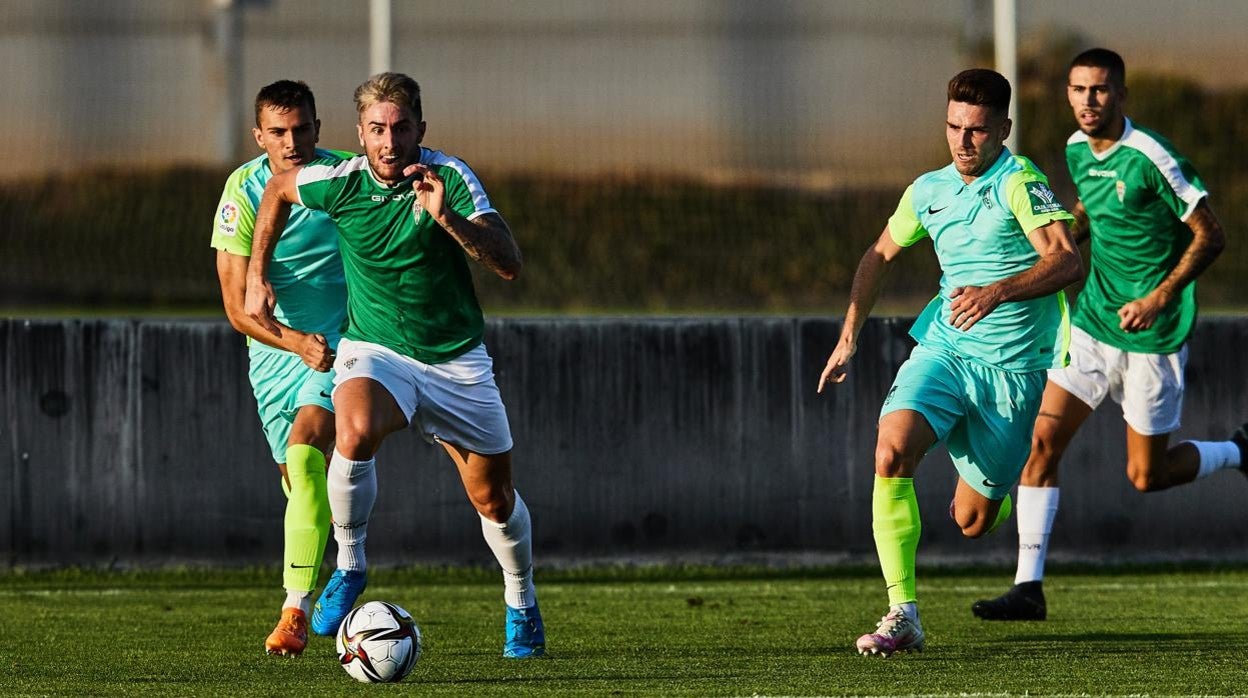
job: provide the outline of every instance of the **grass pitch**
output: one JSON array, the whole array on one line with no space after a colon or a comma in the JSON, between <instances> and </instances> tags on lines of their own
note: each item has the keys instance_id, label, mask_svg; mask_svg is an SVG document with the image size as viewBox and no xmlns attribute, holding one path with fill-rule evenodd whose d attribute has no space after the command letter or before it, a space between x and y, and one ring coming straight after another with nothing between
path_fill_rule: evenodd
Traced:
<instances>
[{"instance_id":1,"label":"grass pitch","mask_svg":"<svg viewBox=\"0 0 1248 698\"><path fill-rule=\"evenodd\" d=\"M267 657L261 649L281 602L277 570L112 573L72 571L0 574L0 695L310 696L355 693L477 695L1023 694L1241 694L1248 689L1248 570L1049 572L1049 621L989 624L969 616L971 601L1002 592L1011 579L1004 571L965 573L920 570L920 599L928 650L885 660L856 656L853 639L872 628L885 609L883 585L875 571L783 571L645 568L638 569L547 572L538 578L550 657L522 662L501 659L502 623L501 582L491 573L472 570L376 570L363 598L394 601L413 613L425 636L425 654L407 681L397 686L359 685L337 666L332 638L315 637L303 657L291 660Z\"/></svg>"}]
</instances>

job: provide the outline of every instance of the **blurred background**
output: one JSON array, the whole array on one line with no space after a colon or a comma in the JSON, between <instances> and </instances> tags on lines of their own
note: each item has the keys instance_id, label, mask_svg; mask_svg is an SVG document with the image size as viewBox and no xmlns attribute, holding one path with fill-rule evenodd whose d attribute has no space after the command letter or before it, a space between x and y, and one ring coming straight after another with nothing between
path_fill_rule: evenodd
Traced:
<instances>
[{"instance_id":1,"label":"blurred background","mask_svg":"<svg viewBox=\"0 0 1248 698\"><path fill-rule=\"evenodd\" d=\"M392 1L392 67L422 83L428 146L460 156L477 170L526 253L526 272L513 284L482 277L477 286L487 313L518 314L840 314L860 252L875 238L909 180L949 162L943 136L945 81L962 68L993 65L993 3L989 0L632 0ZM255 91L278 78L303 79L316 92L324 147L357 149L351 91L370 74L370 2L361 0L6 0L0 3L0 122L8 155L0 183L0 311L10 315L85 314L221 314L209 231L225 176L259 151L250 135ZM1248 22L1248 2L1219 0L1177 5L1166 0L1052 0L1017 3L1020 151L1041 164L1068 205L1074 204L1061 149L1075 126L1064 96L1066 65L1076 52L1097 45L1116 49L1128 62L1129 116L1169 137L1203 174L1232 243L1200 285L1205 309L1236 311L1248 304L1248 251L1239 232L1248 210L1248 173L1232 157L1248 147L1248 81L1241 35ZM911 314L933 293L939 272L929 245L904 256L880 310Z\"/></svg>"}]
</instances>

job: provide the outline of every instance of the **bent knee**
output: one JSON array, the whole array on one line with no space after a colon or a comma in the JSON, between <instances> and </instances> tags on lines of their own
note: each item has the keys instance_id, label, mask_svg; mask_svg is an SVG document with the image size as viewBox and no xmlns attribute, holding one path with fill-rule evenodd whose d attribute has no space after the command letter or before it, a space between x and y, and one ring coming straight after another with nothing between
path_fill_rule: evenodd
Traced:
<instances>
[{"instance_id":1,"label":"bent knee","mask_svg":"<svg viewBox=\"0 0 1248 698\"><path fill-rule=\"evenodd\" d=\"M335 440L336 449L345 457L352 460L366 460L372 457L378 448L383 434L381 430L373 429L367 419L340 420L337 426L337 432Z\"/></svg>"},{"instance_id":2,"label":"bent knee","mask_svg":"<svg viewBox=\"0 0 1248 698\"><path fill-rule=\"evenodd\" d=\"M885 443L877 443L875 454L875 471L878 476L887 478L908 477L912 476L920 456L907 453L902 449L893 444Z\"/></svg>"}]
</instances>

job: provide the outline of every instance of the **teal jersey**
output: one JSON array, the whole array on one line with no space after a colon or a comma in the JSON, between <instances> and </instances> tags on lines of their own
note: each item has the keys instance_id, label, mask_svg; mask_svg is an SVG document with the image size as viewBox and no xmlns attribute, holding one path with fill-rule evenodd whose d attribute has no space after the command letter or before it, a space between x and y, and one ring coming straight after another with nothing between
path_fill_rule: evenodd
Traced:
<instances>
[{"instance_id":1,"label":"teal jersey","mask_svg":"<svg viewBox=\"0 0 1248 698\"><path fill-rule=\"evenodd\" d=\"M332 220L323 213L295 205L275 248L269 269L269 278L276 296L275 316L278 321L297 330L325 335L331 346L336 345L345 321L347 304L346 285L339 248L337 230ZM266 184L272 176L267 155L262 155L236 169L228 179L218 207L211 242L213 248L250 258L256 216ZM283 351L254 340L251 344L251 351ZM351 156L347 153L317 149L316 157Z\"/></svg>"},{"instance_id":2,"label":"teal jersey","mask_svg":"<svg viewBox=\"0 0 1248 698\"><path fill-rule=\"evenodd\" d=\"M1105 152L1093 153L1086 135L1077 131L1068 141L1066 151L1068 168L1088 215L1091 251L1089 277L1077 300L1072 321L1094 338L1128 352L1168 354L1178 351L1187 340L1197 316L1196 282L1189 283L1158 316L1150 329L1128 332L1120 329L1118 311L1125 304L1148 295L1172 272L1194 237L1185 222L1200 201L1208 195L1204 183L1189 162L1163 137L1128 120L1121 138Z\"/></svg>"},{"instance_id":3,"label":"teal jersey","mask_svg":"<svg viewBox=\"0 0 1248 698\"><path fill-rule=\"evenodd\" d=\"M1073 220L1048 187L1046 178L1029 160L1005 150L988 171L968 185L953 165L922 175L906 191L887 225L893 240L904 248L930 236L943 272L938 296L923 310L910 331L919 343L945 350L972 361L1011 372L1026 372L1062 366L1067 362L1069 327L1064 293L1003 303L965 332L950 325L950 294L955 288L967 286L981 287L1028 270L1040 257L1026 235L1057 220Z\"/></svg>"},{"instance_id":4,"label":"teal jersey","mask_svg":"<svg viewBox=\"0 0 1248 698\"><path fill-rule=\"evenodd\" d=\"M297 185L302 206L325 212L337 223L349 293L347 339L377 343L398 353L426 363L440 363L454 359L482 342L485 321L474 290L470 268L461 246L421 208L411 187L391 188L374 177L365 155L350 159L330 158L311 162L298 172ZM445 182L445 205L469 220L495 212L478 177L462 160L422 147L419 162L435 170Z\"/></svg>"}]
</instances>

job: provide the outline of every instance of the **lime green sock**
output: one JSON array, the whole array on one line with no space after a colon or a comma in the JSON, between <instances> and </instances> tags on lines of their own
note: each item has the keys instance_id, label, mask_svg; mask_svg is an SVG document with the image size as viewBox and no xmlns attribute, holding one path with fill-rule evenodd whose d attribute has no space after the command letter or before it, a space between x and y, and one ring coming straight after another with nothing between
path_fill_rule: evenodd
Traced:
<instances>
[{"instance_id":1,"label":"lime green sock","mask_svg":"<svg viewBox=\"0 0 1248 698\"><path fill-rule=\"evenodd\" d=\"M915 571L917 546L921 531L921 525L913 478L885 478L877 475L874 482L873 497L873 531L881 567L887 586L890 606L916 601L916 586Z\"/></svg>"},{"instance_id":2,"label":"lime green sock","mask_svg":"<svg viewBox=\"0 0 1248 698\"><path fill-rule=\"evenodd\" d=\"M986 533L993 533L1002 523L1008 519L1012 512L1012 500L1008 492L1001 503L997 516L992 525Z\"/></svg>"},{"instance_id":3,"label":"lime green sock","mask_svg":"<svg viewBox=\"0 0 1248 698\"><path fill-rule=\"evenodd\" d=\"M293 445L287 448L287 473L290 485L284 523L285 534L283 586L288 590L311 591L315 586L331 524L326 479L326 462L323 454L315 448L307 445Z\"/></svg>"}]
</instances>

